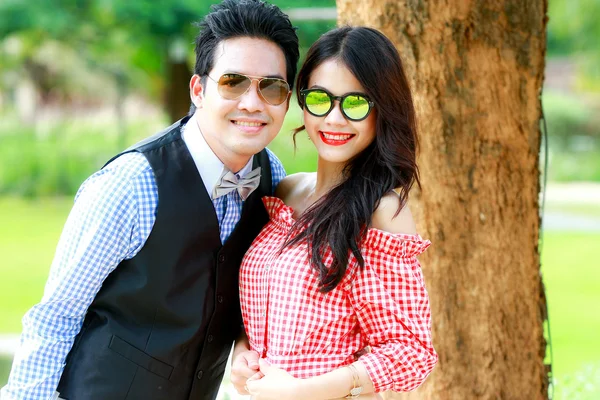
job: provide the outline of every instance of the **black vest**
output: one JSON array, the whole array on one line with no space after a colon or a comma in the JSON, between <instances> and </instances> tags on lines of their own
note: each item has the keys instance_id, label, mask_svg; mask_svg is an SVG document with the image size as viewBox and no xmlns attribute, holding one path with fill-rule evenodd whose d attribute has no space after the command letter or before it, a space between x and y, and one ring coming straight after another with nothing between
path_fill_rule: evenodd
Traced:
<instances>
[{"instance_id":1,"label":"black vest","mask_svg":"<svg viewBox=\"0 0 600 400\"><path fill-rule=\"evenodd\" d=\"M215 399L219 388L232 343L239 333L242 325L239 303L238 282L239 265L245 252L269 218L260 197L271 194L272 183L269 159L265 150L254 156L254 167L260 166L262 170L260 186L245 200L240 221L225 244L221 245L217 218L212 203L190 154L181 137L181 129L185 119L126 151L138 151L145 155L155 175L159 198L155 224L143 248L134 258L122 261L106 279L87 313L82 327L69 354L58 388L61 398L69 400L144 400Z\"/></svg>"}]
</instances>

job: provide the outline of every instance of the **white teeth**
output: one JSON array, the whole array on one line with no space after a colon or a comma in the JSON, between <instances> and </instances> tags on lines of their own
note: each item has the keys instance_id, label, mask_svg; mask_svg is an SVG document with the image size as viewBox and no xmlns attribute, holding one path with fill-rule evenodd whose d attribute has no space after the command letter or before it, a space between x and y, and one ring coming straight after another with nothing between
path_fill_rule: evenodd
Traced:
<instances>
[{"instance_id":1,"label":"white teeth","mask_svg":"<svg viewBox=\"0 0 600 400\"><path fill-rule=\"evenodd\" d=\"M238 121L234 121L234 124L243 126L254 127L262 126L263 125L262 123L254 122Z\"/></svg>"},{"instance_id":2,"label":"white teeth","mask_svg":"<svg viewBox=\"0 0 600 400\"><path fill-rule=\"evenodd\" d=\"M344 141L349 139L354 135L333 135L329 134L322 132L324 133L322 133L325 138L329 140L333 140Z\"/></svg>"}]
</instances>

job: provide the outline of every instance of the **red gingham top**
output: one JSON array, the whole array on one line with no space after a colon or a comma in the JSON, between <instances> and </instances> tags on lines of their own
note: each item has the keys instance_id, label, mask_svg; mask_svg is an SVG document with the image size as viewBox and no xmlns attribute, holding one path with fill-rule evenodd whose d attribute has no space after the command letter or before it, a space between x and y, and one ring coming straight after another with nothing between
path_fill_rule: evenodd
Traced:
<instances>
[{"instance_id":1,"label":"red gingham top","mask_svg":"<svg viewBox=\"0 0 600 400\"><path fill-rule=\"evenodd\" d=\"M373 228L369 229L361 248L366 268L360 269L354 257L350 257L346 275L334 290L326 294L319 292L317 275L309 264L306 242L286 248L280 253L281 246L294 222L292 209L276 197L264 197L263 202L271 219L251 245L242 262L240 273L240 295L242 314L250 346L269 362L298 378L317 376L354 362L359 354L373 382L376 391L409 391L420 385L432 370L438 359L431 341L431 319L429 301L417 256L430 246L430 242L417 235L393 234ZM325 255L325 262L331 262L331 251Z\"/></svg>"}]
</instances>

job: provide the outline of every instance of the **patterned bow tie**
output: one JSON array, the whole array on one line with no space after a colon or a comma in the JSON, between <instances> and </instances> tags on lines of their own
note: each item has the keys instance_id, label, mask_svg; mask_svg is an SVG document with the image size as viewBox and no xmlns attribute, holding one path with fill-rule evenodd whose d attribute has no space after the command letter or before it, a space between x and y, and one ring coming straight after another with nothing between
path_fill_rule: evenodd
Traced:
<instances>
[{"instance_id":1,"label":"patterned bow tie","mask_svg":"<svg viewBox=\"0 0 600 400\"><path fill-rule=\"evenodd\" d=\"M261 168L257 167L249 173L244 178L238 178L238 176L226 168L224 170L213 190L212 195L213 199L223 196L234 190L237 190L242 200L246 200L249 195L259 186L260 178Z\"/></svg>"}]
</instances>

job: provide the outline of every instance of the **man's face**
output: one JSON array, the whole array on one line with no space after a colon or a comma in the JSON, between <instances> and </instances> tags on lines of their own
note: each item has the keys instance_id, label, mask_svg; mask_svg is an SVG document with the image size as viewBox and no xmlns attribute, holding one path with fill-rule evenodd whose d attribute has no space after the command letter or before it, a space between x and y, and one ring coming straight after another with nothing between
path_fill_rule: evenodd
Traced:
<instances>
[{"instance_id":1,"label":"man's face","mask_svg":"<svg viewBox=\"0 0 600 400\"><path fill-rule=\"evenodd\" d=\"M214 65L208 77L204 78L194 75L190 83L191 98L197 108L196 117L200 129L208 144L220 160L234 172L242 168L253 154L258 153L272 141L280 130L289 105L289 98L280 105L270 105L258 94L258 81L254 80L246 93L233 100L224 99L218 92L218 80L224 73L236 73L256 77L275 77L286 79L286 62L284 53L277 45L269 40L246 37L239 37L222 41L216 49Z\"/></svg>"}]
</instances>

